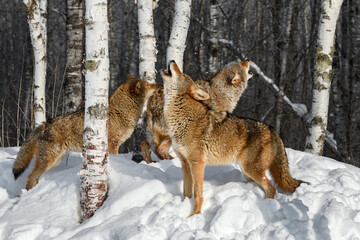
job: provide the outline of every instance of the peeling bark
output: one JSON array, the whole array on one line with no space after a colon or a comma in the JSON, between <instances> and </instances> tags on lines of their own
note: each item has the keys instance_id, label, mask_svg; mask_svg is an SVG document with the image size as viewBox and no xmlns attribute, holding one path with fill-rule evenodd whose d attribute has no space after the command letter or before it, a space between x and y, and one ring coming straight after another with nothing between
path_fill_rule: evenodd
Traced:
<instances>
[{"instance_id":1,"label":"peeling bark","mask_svg":"<svg viewBox=\"0 0 360 240\"><path fill-rule=\"evenodd\" d=\"M35 127L40 125L46 121L45 89L46 79L46 68L47 64L46 57L47 33L47 0L24 0L24 5L26 9L27 15L27 20L29 25L30 31L31 40L33 47L35 64L34 69L34 107Z\"/></svg>"},{"instance_id":2,"label":"peeling bark","mask_svg":"<svg viewBox=\"0 0 360 240\"><path fill-rule=\"evenodd\" d=\"M326 133L328 112L330 88L332 75L332 62L334 51L335 35L336 25L343 0L323 0L322 4L318 35L315 59L315 65L316 67L314 75L315 81L313 91L312 110L309 119L310 124L309 129L309 133L306 140L306 151L316 154L322 155Z\"/></svg>"},{"instance_id":3,"label":"peeling bark","mask_svg":"<svg viewBox=\"0 0 360 240\"><path fill-rule=\"evenodd\" d=\"M84 221L92 216L97 209L102 205L106 198L108 181L107 174L108 150L108 100L109 78L108 32L107 5L107 0L86 0L86 9L85 16L87 20L86 28L85 32L86 36L85 48L86 52L85 67L85 114L84 127L83 150L83 166L80 174L81 186L80 201L82 214L81 219Z\"/></svg>"}]
</instances>

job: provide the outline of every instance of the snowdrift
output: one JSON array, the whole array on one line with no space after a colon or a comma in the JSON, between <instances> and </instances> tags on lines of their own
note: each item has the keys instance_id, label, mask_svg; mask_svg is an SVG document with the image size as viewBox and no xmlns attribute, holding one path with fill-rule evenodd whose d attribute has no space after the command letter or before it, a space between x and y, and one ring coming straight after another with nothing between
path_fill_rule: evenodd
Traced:
<instances>
[{"instance_id":1,"label":"snowdrift","mask_svg":"<svg viewBox=\"0 0 360 240\"><path fill-rule=\"evenodd\" d=\"M300 239L360 239L360 169L331 159L287 149L291 174L296 178L309 182L310 185L303 184L291 195L278 190L275 199L264 199L264 191L254 182L246 182L238 166L234 165L222 166L207 166L205 170L204 189L204 202L201 214L188 218L193 206L193 199L182 199L182 174L180 161L176 158L171 161L166 160L148 165L144 163L138 164L131 160L131 154L115 156L111 155L109 162L109 194L107 200L91 219L79 225L79 173L81 166L80 153L70 153L59 166L44 174L37 186L29 191L24 190L28 175L33 167L32 164L16 182L12 175L12 166L19 148L5 148L0 154L0 239L152 239Z\"/></svg>"}]
</instances>

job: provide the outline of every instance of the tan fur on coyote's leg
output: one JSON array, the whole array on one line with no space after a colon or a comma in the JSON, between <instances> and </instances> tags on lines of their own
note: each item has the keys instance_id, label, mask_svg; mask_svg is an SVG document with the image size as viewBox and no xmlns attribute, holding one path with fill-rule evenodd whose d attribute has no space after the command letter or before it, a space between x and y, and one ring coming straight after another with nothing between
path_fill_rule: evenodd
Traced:
<instances>
[{"instance_id":1,"label":"tan fur on coyote's leg","mask_svg":"<svg viewBox=\"0 0 360 240\"><path fill-rule=\"evenodd\" d=\"M147 163L151 163L155 162L151 159L150 152L150 147L149 143L145 140L142 142L141 142L140 146L142 154L144 158Z\"/></svg>"},{"instance_id":2,"label":"tan fur on coyote's leg","mask_svg":"<svg viewBox=\"0 0 360 240\"><path fill-rule=\"evenodd\" d=\"M161 157L162 156L165 159L173 159L173 157L168 153L169 149L171 146L171 140L169 136L165 136L160 143L160 144L157 149L157 151Z\"/></svg>"},{"instance_id":3,"label":"tan fur on coyote's leg","mask_svg":"<svg viewBox=\"0 0 360 240\"><path fill-rule=\"evenodd\" d=\"M27 191L28 190L34 187L38 183L40 176L50 169L60 164L62 158L66 151L64 151L62 147L59 144L55 143L50 143L48 142L46 143L47 149L51 149L51 151L43 152L45 151L40 151L36 157L36 160L34 168L28 177L28 181L26 187Z\"/></svg>"},{"instance_id":4,"label":"tan fur on coyote's leg","mask_svg":"<svg viewBox=\"0 0 360 240\"><path fill-rule=\"evenodd\" d=\"M180 160L181 160L183 176L183 192L184 200L186 197L191 198L193 195L193 185L194 185L192 173L188 162L187 161L184 156L179 153L176 153Z\"/></svg>"},{"instance_id":5,"label":"tan fur on coyote's leg","mask_svg":"<svg viewBox=\"0 0 360 240\"><path fill-rule=\"evenodd\" d=\"M190 216L200 213L203 201L203 181L204 175L205 161L202 160L198 161L197 160L193 161L190 160L190 168L192 173L194 184L194 197L195 201L193 211Z\"/></svg>"},{"instance_id":6,"label":"tan fur on coyote's leg","mask_svg":"<svg viewBox=\"0 0 360 240\"><path fill-rule=\"evenodd\" d=\"M262 187L265 191L265 197L268 198L274 198L274 197L276 193L276 189L274 185L269 180L266 175L266 169L269 169L269 165L264 163L268 162L266 160L266 159L270 159L271 149L267 146L270 144L268 144L259 152L255 158L257 159L257 162L261 162L263 164L259 164L254 168L253 164L244 164L244 166L242 166L244 172L244 176L248 176L249 177L262 186Z\"/></svg>"}]
</instances>

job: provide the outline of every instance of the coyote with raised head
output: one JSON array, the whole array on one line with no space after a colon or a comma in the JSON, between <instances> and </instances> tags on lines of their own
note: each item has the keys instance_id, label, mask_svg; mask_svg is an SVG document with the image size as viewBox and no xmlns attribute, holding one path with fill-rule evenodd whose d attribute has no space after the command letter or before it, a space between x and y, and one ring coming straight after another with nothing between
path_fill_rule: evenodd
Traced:
<instances>
[{"instance_id":1,"label":"coyote with raised head","mask_svg":"<svg viewBox=\"0 0 360 240\"><path fill-rule=\"evenodd\" d=\"M18 154L13 167L13 172L15 179L25 170L34 155L36 158L35 166L28 178L26 189L28 190L34 187L38 183L40 176L50 169L58 165L61 161L64 154L69 151L82 151L84 120L84 109L83 109L63 117L62 116L51 119L34 129L22 146ZM130 137L139 118L145 103L153 93L157 86L153 84L149 84L145 80L132 78L131 74L127 80L116 89L114 93L109 99L109 116L108 139L108 150L110 154L118 154L118 148L124 141Z\"/></svg>"},{"instance_id":2,"label":"coyote with raised head","mask_svg":"<svg viewBox=\"0 0 360 240\"><path fill-rule=\"evenodd\" d=\"M211 97L203 102L216 112L222 112L225 116L227 112L231 113L235 108L240 97L246 88L248 80L252 77L252 74L248 74L249 70L249 61L246 60L241 62L232 62L226 65L217 73L214 76L207 79L197 80L196 83L199 87L209 93ZM147 163L153 162L150 155L150 149L157 155L159 159L172 159L172 156L168 152L171 145L171 140L166 132L166 128L164 120L164 113L163 109L164 105L164 99L163 88L159 87L148 101L145 117L146 129L146 139L141 144L141 148L143 156Z\"/></svg>"},{"instance_id":3,"label":"coyote with raised head","mask_svg":"<svg viewBox=\"0 0 360 240\"><path fill-rule=\"evenodd\" d=\"M182 73L173 60L169 65L167 70L163 70L161 74L164 81L164 93L165 97L164 114L167 131L171 139L173 147L182 164L184 197L192 197L194 192L195 204L191 215L200 213L203 200L203 188L204 168L206 164L213 165L229 164L234 162L239 164L246 179L255 181L261 185L265 191L265 198L274 198L276 189L264 172L269 169L272 176L281 189L293 193L302 182L291 177L283 143L276 131L263 123L248 119L239 118L229 114L219 121L217 112L208 108L203 102L210 98L209 94L199 88L190 77Z\"/></svg>"}]
</instances>

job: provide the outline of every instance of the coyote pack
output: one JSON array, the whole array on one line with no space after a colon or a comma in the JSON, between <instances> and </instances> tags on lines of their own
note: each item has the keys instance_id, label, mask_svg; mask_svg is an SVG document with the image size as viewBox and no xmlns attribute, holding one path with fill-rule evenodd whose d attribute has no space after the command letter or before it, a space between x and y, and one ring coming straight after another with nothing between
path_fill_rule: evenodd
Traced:
<instances>
[{"instance_id":1,"label":"coyote pack","mask_svg":"<svg viewBox=\"0 0 360 240\"><path fill-rule=\"evenodd\" d=\"M252 75L248 74L249 68L249 61L247 60L240 62L233 62L226 65L217 73L212 78L197 80L196 83L200 88L209 93L211 97L203 102L212 109L217 112L221 112L226 115L226 111L230 113L234 110L239 99L246 88L248 80L250 79ZM164 120L164 113L163 109L164 103L164 91L162 87L159 87L148 101L145 117L146 129L146 139L141 144L142 153L147 163L153 162L150 153L150 149L157 155L159 159L171 159L173 158L168 152L171 145L171 141L166 131L166 126Z\"/></svg>"},{"instance_id":2,"label":"coyote pack","mask_svg":"<svg viewBox=\"0 0 360 240\"><path fill-rule=\"evenodd\" d=\"M214 165L229 164L234 162L239 164L246 179L255 181L265 189L265 198L274 198L276 189L264 172L269 169L272 176L281 189L293 193L302 182L293 178L290 174L284 144L275 130L261 122L236 117L230 114L226 116L209 108L202 102L210 100L209 94L197 86L190 77L180 71L176 63L171 61L167 70L163 70L161 74L164 81L164 111L165 123L174 149L182 164L184 197L191 198L194 193L195 204L191 215L200 213L203 200L203 182L205 165Z\"/></svg>"},{"instance_id":3,"label":"coyote pack","mask_svg":"<svg viewBox=\"0 0 360 240\"><path fill-rule=\"evenodd\" d=\"M82 151L84 120L84 108L67 116L62 116L51 119L34 129L23 144L14 163L13 172L15 179L25 170L34 155L36 158L35 166L29 176L26 188L27 190L31 189L38 183L40 176L50 169L58 165L61 161L64 154L68 151ZM140 79L136 79L130 75L126 81L117 88L109 100L109 116L108 139L108 149L110 154L118 154L118 148L124 141L130 137L139 118L145 103L153 93L157 86Z\"/></svg>"}]
</instances>

